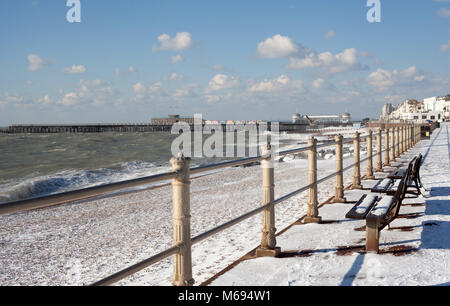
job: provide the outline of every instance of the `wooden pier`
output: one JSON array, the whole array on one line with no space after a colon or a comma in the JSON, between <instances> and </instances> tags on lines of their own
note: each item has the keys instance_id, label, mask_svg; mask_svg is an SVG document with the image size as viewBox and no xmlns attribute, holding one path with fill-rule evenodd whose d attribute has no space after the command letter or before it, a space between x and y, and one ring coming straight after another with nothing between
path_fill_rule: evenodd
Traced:
<instances>
[{"instance_id":1,"label":"wooden pier","mask_svg":"<svg viewBox=\"0 0 450 306\"><path fill-rule=\"evenodd\" d=\"M0 128L0 133L19 134L25 133L36 134L72 133L95 133L116 132L125 133L129 132L133 133L150 132L171 132L173 126L169 125L137 124L86 124L82 125L74 124L67 124L63 125L12 125L7 128ZM301 124L283 123L279 123L279 132L302 132L306 130L306 125ZM219 124L224 132L236 131L240 131L251 128L252 124L233 125ZM271 123L266 123L267 130L271 132L272 128ZM258 127L262 124L256 124L254 126ZM195 128L191 125L191 129ZM205 124L201 127L204 128Z\"/></svg>"}]
</instances>

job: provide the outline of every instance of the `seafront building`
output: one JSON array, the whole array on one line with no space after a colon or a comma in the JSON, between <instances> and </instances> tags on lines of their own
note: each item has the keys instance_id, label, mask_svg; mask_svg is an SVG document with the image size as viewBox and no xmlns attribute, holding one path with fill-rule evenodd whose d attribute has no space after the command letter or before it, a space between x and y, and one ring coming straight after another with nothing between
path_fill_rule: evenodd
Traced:
<instances>
[{"instance_id":1,"label":"seafront building","mask_svg":"<svg viewBox=\"0 0 450 306\"><path fill-rule=\"evenodd\" d=\"M409 99L402 102L395 108L392 107L392 104L388 103L384 105L381 114L380 120L386 122L400 122L409 121L419 123L423 123L429 121L435 121L439 122L450 121L450 94L442 97L433 97L427 98L422 101L418 101L413 99Z\"/></svg>"}]
</instances>

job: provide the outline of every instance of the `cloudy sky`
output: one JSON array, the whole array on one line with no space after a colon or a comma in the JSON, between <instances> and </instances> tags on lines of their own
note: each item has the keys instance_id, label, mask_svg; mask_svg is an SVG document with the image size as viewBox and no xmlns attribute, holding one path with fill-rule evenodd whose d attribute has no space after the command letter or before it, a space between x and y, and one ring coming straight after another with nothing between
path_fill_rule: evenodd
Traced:
<instances>
[{"instance_id":1,"label":"cloudy sky","mask_svg":"<svg viewBox=\"0 0 450 306\"><path fill-rule=\"evenodd\" d=\"M368 23L366 0L283 0L277 1L257 0L135 0L131 1L107 0L81 0L81 23L68 23L66 0L2 0L0 6L0 127L15 123L50 123L147 122L152 118L174 113L189 117L199 112L207 119L242 119L287 120L295 112L310 114L332 114L347 111L357 118L379 116L383 104L390 102L396 104L406 98L422 98L450 93L450 0L381 0L381 23Z\"/></svg>"}]
</instances>

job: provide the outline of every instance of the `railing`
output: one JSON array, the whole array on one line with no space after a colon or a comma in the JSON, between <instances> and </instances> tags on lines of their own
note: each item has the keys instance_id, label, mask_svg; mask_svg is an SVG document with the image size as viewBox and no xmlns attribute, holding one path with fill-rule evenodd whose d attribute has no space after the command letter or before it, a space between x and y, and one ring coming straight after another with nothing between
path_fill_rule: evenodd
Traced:
<instances>
[{"instance_id":1,"label":"railing","mask_svg":"<svg viewBox=\"0 0 450 306\"><path fill-rule=\"evenodd\" d=\"M171 160L173 171L148 177L78 190L44 197L13 202L0 205L0 215L9 214L63 204L79 200L83 200L132 187L172 180L173 198L173 212L174 246L143 261L118 272L95 283L93 285L110 285L170 256L175 255L173 285L193 285L191 253L192 246L228 228L262 212L263 218L261 246L257 250L257 256L276 256L281 250L276 247L275 228L275 206L305 191L309 192L307 214L303 221L307 223L322 221L319 215L317 189L319 184L336 177L334 202L345 202L343 175L344 171L354 168L352 189L362 189L360 163L367 160L366 179L373 178L374 171L381 171L399 156L408 150L420 140L420 126L406 125L384 131L385 142L383 151L383 135L382 130L378 129L377 136L376 166L373 170L373 133L371 129L366 136L361 137L359 132L355 133L353 139L343 139L342 135L335 136L335 140L319 144L313 136L309 139L307 147L287 151L277 152L277 156L284 156L308 151L308 185L279 198L274 199L274 174L273 159L274 153L269 143L260 156L192 168L189 168L190 159L181 156ZM243 215L192 238L190 234L190 182L193 175L213 170L248 164L261 161L263 181L262 185L263 193L263 201L261 206ZM336 172L317 180L317 149L330 146L336 146ZM354 151L354 163L344 168L343 163L343 144L353 143ZM367 144L367 158L361 160L360 155L361 140L365 139ZM382 156L385 152L384 163Z\"/></svg>"}]
</instances>

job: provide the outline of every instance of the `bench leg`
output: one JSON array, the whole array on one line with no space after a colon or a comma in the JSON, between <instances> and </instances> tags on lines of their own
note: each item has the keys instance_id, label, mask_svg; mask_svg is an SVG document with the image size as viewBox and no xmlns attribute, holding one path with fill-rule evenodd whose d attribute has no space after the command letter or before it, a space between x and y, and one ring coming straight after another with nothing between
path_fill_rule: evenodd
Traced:
<instances>
[{"instance_id":1,"label":"bench leg","mask_svg":"<svg viewBox=\"0 0 450 306\"><path fill-rule=\"evenodd\" d=\"M379 219L376 217L368 217L366 220L366 252L371 252L378 253L379 251Z\"/></svg>"}]
</instances>

